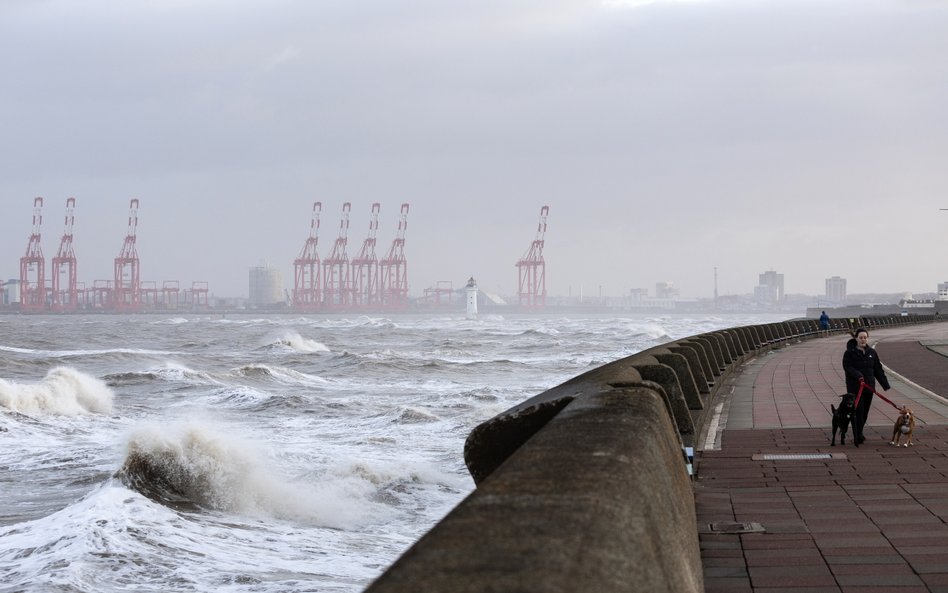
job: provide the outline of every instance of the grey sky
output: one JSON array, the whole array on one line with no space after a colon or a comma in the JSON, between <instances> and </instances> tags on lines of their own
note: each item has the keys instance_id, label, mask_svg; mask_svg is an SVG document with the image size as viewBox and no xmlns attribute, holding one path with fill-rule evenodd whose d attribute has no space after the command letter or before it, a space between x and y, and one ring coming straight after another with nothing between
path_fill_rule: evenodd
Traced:
<instances>
[{"instance_id":1,"label":"grey sky","mask_svg":"<svg viewBox=\"0 0 948 593\"><path fill-rule=\"evenodd\" d=\"M930 291L947 279L948 179L948 2L877 0L536 1L170 0L9 0L0 4L0 277L14 278L30 232L33 197L45 197L43 250L49 260L59 246L66 197L77 198L75 240L80 281L109 278L124 236L129 198L140 198L138 242L142 280L206 281L220 297L247 294L247 267L266 261L283 269L286 285L292 286L292 263L308 234L312 202L323 201L320 254L327 254L337 232L342 202L351 201L349 256L357 252L366 234L371 202L382 203L377 253L388 251L402 201L411 203L406 243L412 294L445 279L459 287L473 274L486 291L516 292L516 262L534 238L540 206L550 205L545 253L550 293L620 294L672 280L686 296L711 296L716 265L721 294L749 292L765 269L784 273L787 292L822 293L825 277L845 276L851 292Z\"/></svg>"}]
</instances>

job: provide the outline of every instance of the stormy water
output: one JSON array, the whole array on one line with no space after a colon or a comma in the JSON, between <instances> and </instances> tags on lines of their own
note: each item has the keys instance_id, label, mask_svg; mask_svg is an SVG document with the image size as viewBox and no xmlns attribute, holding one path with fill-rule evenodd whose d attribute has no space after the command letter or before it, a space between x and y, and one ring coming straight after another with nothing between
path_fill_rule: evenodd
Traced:
<instances>
[{"instance_id":1,"label":"stormy water","mask_svg":"<svg viewBox=\"0 0 948 593\"><path fill-rule=\"evenodd\" d=\"M359 592L474 488L463 462L463 442L473 427L512 406L591 368L673 339L725 327L782 320L788 315L483 315L475 320L447 314L427 316L79 315L0 315L0 592Z\"/></svg>"}]
</instances>

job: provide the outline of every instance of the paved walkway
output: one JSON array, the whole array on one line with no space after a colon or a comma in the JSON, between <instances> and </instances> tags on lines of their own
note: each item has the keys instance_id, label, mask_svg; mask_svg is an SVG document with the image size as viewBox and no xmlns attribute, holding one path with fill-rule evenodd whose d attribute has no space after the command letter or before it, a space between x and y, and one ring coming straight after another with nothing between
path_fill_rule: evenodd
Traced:
<instances>
[{"instance_id":1,"label":"paved walkway","mask_svg":"<svg viewBox=\"0 0 948 593\"><path fill-rule=\"evenodd\" d=\"M948 323L876 330L870 335L886 368L893 389L882 394L894 402L911 406L918 417L913 448L889 446L896 410L876 396L865 430L866 442L856 449L848 438L846 445L830 447L830 408L845 390L841 361L848 336L840 335L796 344L758 356L726 380L713 405L721 407L717 432L698 439L704 446L696 455L695 495L706 591L710 593L737 592L780 593L948 591L948 398Z\"/></svg>"}]
</instances>

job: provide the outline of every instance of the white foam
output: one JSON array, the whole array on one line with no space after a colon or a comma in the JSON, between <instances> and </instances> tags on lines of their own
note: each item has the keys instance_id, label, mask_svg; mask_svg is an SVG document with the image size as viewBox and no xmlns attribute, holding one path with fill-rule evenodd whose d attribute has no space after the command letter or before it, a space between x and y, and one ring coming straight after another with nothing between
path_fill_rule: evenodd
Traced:
<instances>
[{"instance_id":1,"label":"white foam","mask_svg":"<svg viewBox=\"0 0 948 593\"><path fill-rule=\"evenodd\" d=\"M652 323L643 325L641 328L641 332L651 339L655 340L659 339L668 338L669 334L661 324Z\"/></svg>"},{"instance_id":2,"label":"white foam","mask_svg":"<svg viewBox=\"0 0 948 593\"><path fill-rule=\"evenodd\" d=\"M18 347L0 345L0 351L4 351L8 352L28 354L34 354L40 351L33 349L20 348Z\"/></svg>"},{"instance_id":3,"label":"white foam","mask_svg":"<svg viewBox=\"0 0 948 593\"><path fill-rule=\"evenodd\" d=\"M4 351L21 354L27 354L54 357L65 357L90 356L108 354L155 355L165 355L172 354L171 352L146 349L126 348L93 349L85 350L43 350L31 349L0 345L0 351Z\"/></svg>"},{"instance_id":4,"label":"white foam","mask_svg":"<svg viewBox=\"0 0 948 593\"><path fill-rule=\"evenodd\" d=\"M361 484L349 482L306 484L291 482L270 470L272 465L254 444L226 435L223 430L188 422L176 425L150 425L142 427L129 436L127 443L127 457L137 456L146 460L181 495L196 503L216 510L247 515L261 515L306 521L329 527L349 528L374 518L368 498L374 490L369 482Z\"/></svg>"},{"instance_id":5,"label":"white foam","mask_svg":"<svg viewBox=\"0 0 948 593\"><path fill-rule=\"evenodd\" d=\"M325 352L330 352L330 349L324 344L315 340L302 337L298 332L292 331L287 331L277 342L277 344L287 347L298 352L306 353Z\"/></svg>"},{"instance_id":6,"label":"white foam","mask_svg":"<svg viewBox=\"0 0 948 593\"><path fill-rule=\"evenodd\" d=\"M394 484L408 482L433 485L456 489L462 489L469 488L469 479L464 476L456 475L445 471L422 459L409 457L396 460L348 460L340 459L336 466L331 470L331 474L340 479L358 478L376 486L389 486Z\"/></svg>"},{"instance_id":7,"label":"white foam","mask_svg":"<svg viewBox=\"0 0 948 593\"><path fill-rule=\"evenodd\" d=\"M438 416L423 408L408 406L402 410L398 417L397 421L401 423L418 423L435 422L439 420Z\"/></svg>"},{"instance_id":8,"label":"white foam","mask_svg":"<svg viewBox=\"0 0 948 593\"><path fill-rule=\"evenodd\" d=\"M40 383L32 384L23 384L0 379L0 406L25 414L32 415L54 414L58 415L77 416L91 413L108 414L112 412L113 392L103 381L69 367L62 366L51 369Z\"/></svg>"},{"instance_id":9,"label":"white foam","mask_svg":"<svg viewBox=\"0 0 948 593\"><path fill-rule=\"evenodd\" d=\"M409 546L410 538L384 533L363 534L279 521L242 520L234 515L221 516L215 513L185 515L129 491L111 479L69 506L40 519L0 528L0 569L4 591L130 591L166 591L229 592L298 590L300 582L310 582L320 590L355 591L351 583L365 583L378 574L381 565ZM240 584L238 577L252 582Z\"/></svg>"},{"instance_id":10,"label":"white foam","mask_svg":"<svg viewBox=\"0 0 948 593\"><path fill-rule=\"evenodd\" d=\"M260 363L253 363L232 371L239 376L246 376L265 375L283 383L288 384L322 385L329 382L321 377L300 372L289 368L277 366L271 366Z\"/></svg>"},{"instance_id":11,"label":"white foam","mask_svg":"<svg viewBox=\"0 0 948 593\"><path fill-rule=\"evenodd\" d=\"M178 317L171 318L160 320L153 322L156 325L177 325L189 323L188 318Z\"/></svg>"},{"instance_id":12,"label":"white foam","mask_svg":"<svg viewBox=\"0 0 948 593\"><path fill-rule=\"evenodd\" d=\"M161 366L147 371L154 374L164 380L169 381L188 381L200 383L209 382L218 383L209 374L195 370L180 362L173 360L167 360L162 362Z\"/></svg>"}]
</instances>

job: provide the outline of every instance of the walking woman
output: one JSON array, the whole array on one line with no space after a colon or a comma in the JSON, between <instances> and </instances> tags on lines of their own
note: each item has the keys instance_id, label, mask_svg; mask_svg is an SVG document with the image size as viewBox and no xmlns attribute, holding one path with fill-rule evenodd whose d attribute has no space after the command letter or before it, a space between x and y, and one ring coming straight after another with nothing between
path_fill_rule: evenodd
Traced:
<instances>
[{"instance_id":1,"label":"walking woman","mask_svg":"<svg viewBox=\"0 0 948 593\"><path fill-rule=\"evenodd\" d=\"M869 331L864 328L857 328L854 333L854 337L848 341L846 351L843 356L842 364L845 375L847 393L858 394L862 382L874 389L877 380L884 390L889 390L890 386L877 353L869 344ZM863 389L857 409L853 432L854 441L857 445L864 442L863 429L868 416L874 393L868 389Z\"/></svg>"}]
</instances>

